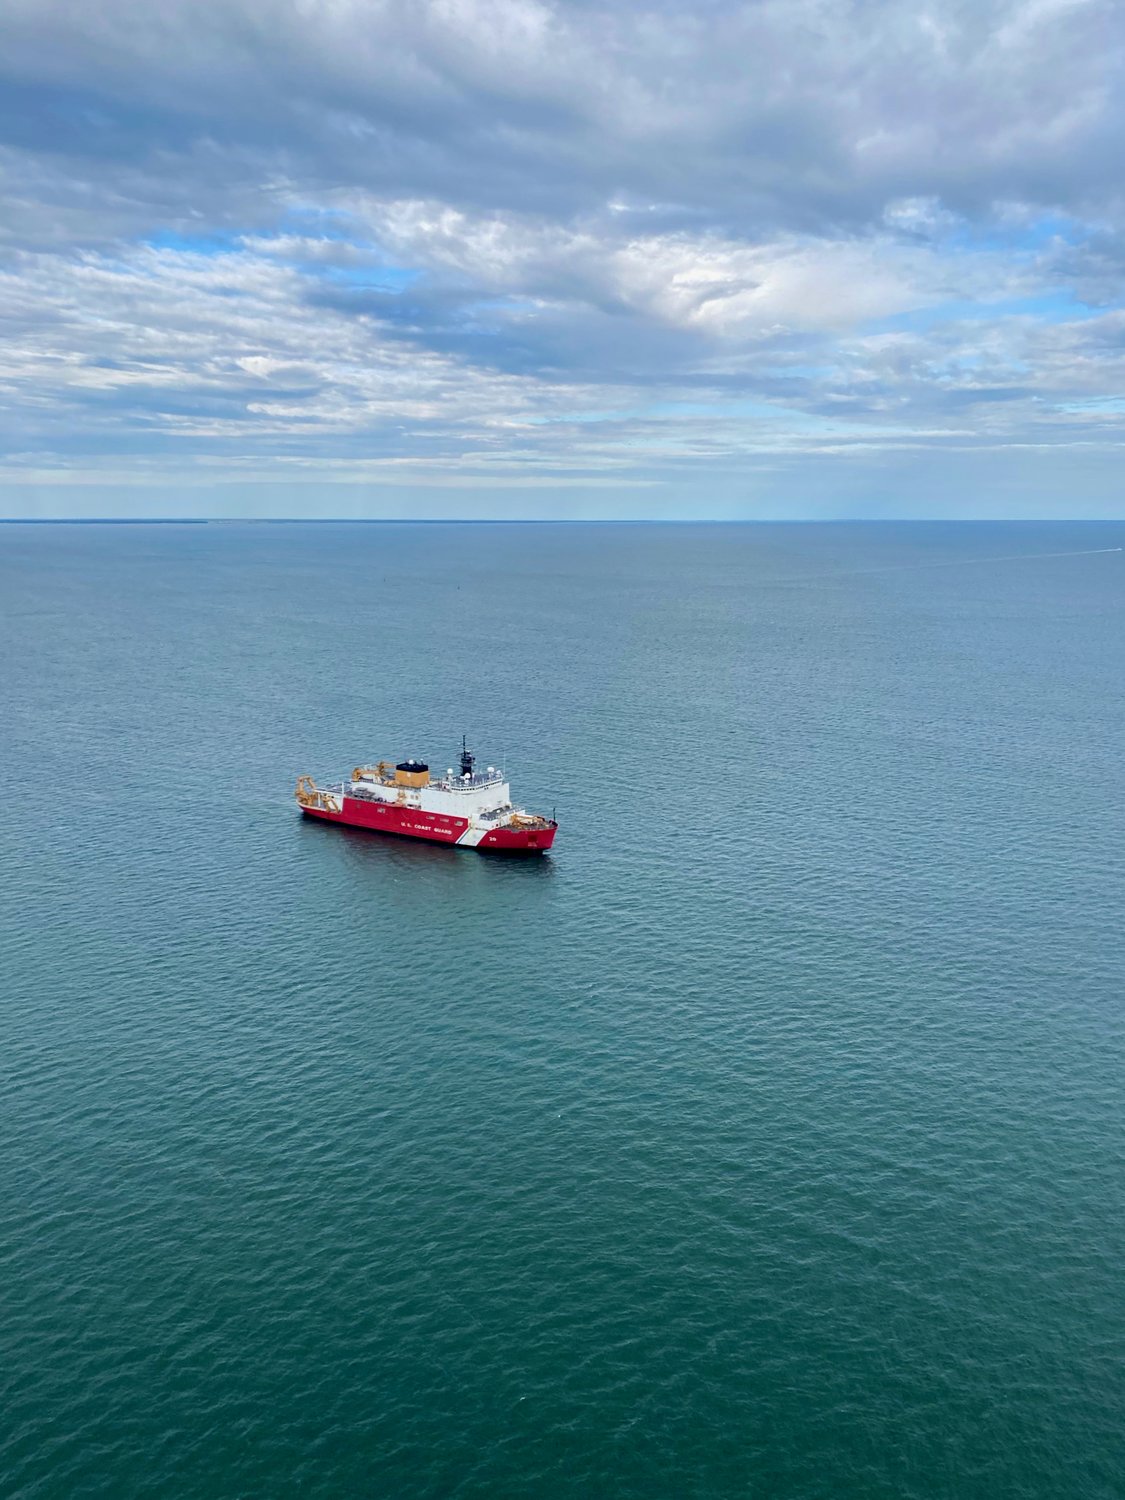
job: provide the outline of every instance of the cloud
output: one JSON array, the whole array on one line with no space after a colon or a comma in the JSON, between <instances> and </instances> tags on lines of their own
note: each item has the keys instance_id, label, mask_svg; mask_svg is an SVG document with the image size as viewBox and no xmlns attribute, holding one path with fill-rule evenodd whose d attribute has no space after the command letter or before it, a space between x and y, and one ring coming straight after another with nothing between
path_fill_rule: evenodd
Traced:
<instances>
[{"instance_id":1,"label":"cloud","mask_svg":"<svg viewBox=\"0 0 1125 1500\"><path fill-rule=\"evenodd\" d=\"M605 6L500 0L176 0L156 7L120 0L79 8L64 0L0 0L6 46L0 65L0 443L6 475L195 477L300 475L367 482L405 473L433 483L666 485L836 454L857 465L882 452L970 453L1081 444L1104 456L1107 493L1121 440L1123 211L1119 158L1125 111L1123 27L1107 0L989 0L971 7L847 0Z\"/></svg>"},{"instance_id":2,"label":"cloud","mask_svg":"<svg viewBox=\"0 0 1125 1500\"><path fill-rule=\"evenodd\" d=\"M816 227L873 218L890 198L937 196L959 211L1005 197L1085 210L1121 193L1115 162L1105 149L1120 133L1121 29L1110 0L933 7L868 0L767 0L751 5L600 7L507 0L174 0L155 8L120 0L79 8L64 0L5 0L9 134L90 155L132 160L214 144L258 153L277 170L326 186L336 174L383 195L437 197L463 206L578 210L622 192L719 217L739 227Z\"/></svg>"}]
</instances>

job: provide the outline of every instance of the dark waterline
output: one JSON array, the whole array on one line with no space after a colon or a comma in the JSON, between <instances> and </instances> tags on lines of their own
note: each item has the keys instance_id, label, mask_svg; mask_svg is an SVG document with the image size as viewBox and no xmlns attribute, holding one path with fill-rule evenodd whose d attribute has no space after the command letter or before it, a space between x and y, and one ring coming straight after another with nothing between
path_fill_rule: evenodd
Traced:
<instances>
[{"instance_id":1,"label":"dark waterline","mask_svg":"<svg viewBox=\"0 0 1125 1500\"><path fill-rule=\"evenodd\" d=\"M1125 845L1125 561L1112 553L1125 528L1111 523L199 525L7 525L0 543L7 809L0 831L4 1131L0 1133L0 1494L24 1497L669 1497L1081 1500L1125 1494L1121 1441L1125 1192L1122 850ZM554 854L515 864L301 822L291 803L297 773L327 777L380 754L449 762L465 731L485 761L503 757L522 801L559 810Z\"/></svg>"}]
</instances>

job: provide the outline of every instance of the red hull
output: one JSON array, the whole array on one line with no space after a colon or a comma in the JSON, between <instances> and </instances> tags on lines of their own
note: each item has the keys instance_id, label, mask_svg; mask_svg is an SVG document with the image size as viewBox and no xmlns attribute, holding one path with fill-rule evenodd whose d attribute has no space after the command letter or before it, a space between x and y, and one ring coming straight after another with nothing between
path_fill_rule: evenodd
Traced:
<instances>
[{"instance_id":1,"label":"red hull","mask_svg":"<svg viewBox=\"0 0 1125 1500\"><path fill-rule=\"evenodd\" d=\"M469 827L468 819L344 796L342 812L336 813L313 807L301 808L306 815L339 824L445 844L456 844ZM546 851L553 844L556 828L553 824L543 828L524 829L500 828L488 831L478 843L463 845L484 851L514 853L532 853Z\"/></svg>"},{"instance_id":2,"label":"red hull","mask_svg":"<svg viewBox=\"0 0 1125 1500\"><path fill-rule=\"evenodd\" d=\"M556 827L553 823L544 828L527 829L500 828L487 833L476 848L486 851L516 853L542 852L550 848L554 842Z\"/></svg>"}]
</instances>

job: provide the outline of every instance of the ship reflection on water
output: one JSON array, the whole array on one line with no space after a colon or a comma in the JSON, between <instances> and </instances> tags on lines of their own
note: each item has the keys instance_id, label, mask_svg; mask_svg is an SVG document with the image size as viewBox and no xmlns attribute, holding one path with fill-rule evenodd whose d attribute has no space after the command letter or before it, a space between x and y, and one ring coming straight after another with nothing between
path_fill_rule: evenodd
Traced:
<instances>
[{"instance_id":1,"label":"ship reflection on water","mask_svg":"<svg viewBox=\"0 0 1125 1500\"><path fill-rule=\"evenodd\" d=\"M307 839L337 847L345 860L358 873L366 872L393 877L408 875L478 883L482 876L491 883L504 879L540 880L552 878L558 869L549 850L533 858L478 859L468 857L469 851L454 845L384 834L307 818L295 820L295 831L302 840Z\"/></svg>"}]
</instances>

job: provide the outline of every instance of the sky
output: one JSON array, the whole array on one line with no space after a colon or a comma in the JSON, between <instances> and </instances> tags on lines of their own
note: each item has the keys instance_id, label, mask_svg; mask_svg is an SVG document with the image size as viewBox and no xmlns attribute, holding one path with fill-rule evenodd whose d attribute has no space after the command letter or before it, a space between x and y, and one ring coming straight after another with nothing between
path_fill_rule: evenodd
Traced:
<instances>
[{"instance_id":1,"label":"sky","mask_svg":"<svg viewBox=\"0 0 1125 1500\"><path fill-rule=\"evenodd\" d=\"M595 4L557 0L0 0L0 516L505 517L583 518L1122 517L1125 512L1125 14L1116 0L758 0Z\"/></svg>"}]
</instances>

